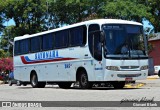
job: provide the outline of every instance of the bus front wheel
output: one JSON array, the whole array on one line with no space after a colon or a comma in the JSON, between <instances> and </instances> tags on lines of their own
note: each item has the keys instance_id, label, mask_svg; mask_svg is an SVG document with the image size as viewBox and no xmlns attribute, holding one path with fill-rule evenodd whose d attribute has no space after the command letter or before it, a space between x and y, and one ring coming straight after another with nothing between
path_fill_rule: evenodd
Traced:
<instances>
[{"instance_id":1,"label":"bus front wheel","mask_svg":"<svg viewBox=\"0 0 160 110\"><path fill-rule=\"evenodd\" d=\"M88 89L93 87L92 86L91 82L88 81L88 77L86 71L85 70L81 70L79 76L79 84L80 88L84 89Z\"/></svg>"}]
</instances>

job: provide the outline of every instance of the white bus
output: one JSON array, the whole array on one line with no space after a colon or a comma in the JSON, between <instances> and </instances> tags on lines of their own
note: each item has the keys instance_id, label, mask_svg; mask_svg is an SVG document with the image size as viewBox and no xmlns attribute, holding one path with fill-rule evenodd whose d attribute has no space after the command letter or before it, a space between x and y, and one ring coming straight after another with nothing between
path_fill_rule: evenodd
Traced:
<instances>
[{"instance_id":1,"label":"white bus","mask_svg":"<svg viewBox=\"0 0 160 110\"><path fill-rule=\"evenodd\" d=\"M126 81L134 81L144 79L148 76L148 58L147 53L146 40L143 34L143 27L141 23L131 21L111 19L98 19L94 20L91 20L51 30L31 35L26 35L14 38L14 78L24 83L31 83L33 88L41 88L45 87L46 83L57 83L60 88L69 88L71 84L77 82L79 83L79 87L85 89L90 88L96 83L108 83L112 84L114 88L123 88Z\"/></svg>"}]
</instances>

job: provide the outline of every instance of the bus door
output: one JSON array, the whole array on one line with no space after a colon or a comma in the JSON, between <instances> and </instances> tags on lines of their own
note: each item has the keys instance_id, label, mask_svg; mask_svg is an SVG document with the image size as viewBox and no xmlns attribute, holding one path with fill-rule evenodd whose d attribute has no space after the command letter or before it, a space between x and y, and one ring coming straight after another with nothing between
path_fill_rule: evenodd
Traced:
<instances>
[{"instance_id":1,"label":"bus door","mask_svg":"<svg viewBox=\"0 0 160 110\"><path fill-rule=\"evenodd\" d=\"M89 39L88 37L89 45L89 49L93 58L94 72L93 71L95 78L95 80L98 81L103 81L103 75L104 77L103 73L103 69L102 54L102 43L100 41L100 36L99 25L95 24L91 25L89 27Z\"/></svg>"},{"instance_id":2,"label":"bus door","mask_svg":"<svg viewBox=\"0 0 160 110\"><path fill-rule=\"evenodd\" d=\"M103 82L103 69L102 54L102 43L100 41L99 33L95 33L95 35L94 33L92 37L93 47L92 48L94 60L93 62L94 66L94 71L96 78L97 81L101 81L102 80Z\"/></svg>"}]
</instances>

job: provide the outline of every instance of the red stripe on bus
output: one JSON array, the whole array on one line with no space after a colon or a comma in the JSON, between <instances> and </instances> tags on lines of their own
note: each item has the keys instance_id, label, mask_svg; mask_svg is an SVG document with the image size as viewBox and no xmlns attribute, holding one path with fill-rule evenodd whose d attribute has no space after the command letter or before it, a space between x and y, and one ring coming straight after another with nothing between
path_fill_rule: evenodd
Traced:
<instances>
[{"instance_id":1,"label":"red stripe on bus","mask_svg":"<svg viewBox=\"0 0 160 110\"><path fill-rule=\"evenodd\" d=\"M32 64L39 63L52 62L63 61L70 60L74 60L78 58L60 58L48 60L42 60L29 62L26 61L24 56L21 56L21 59L24 64Z\"/></svg>"}]
</instances>

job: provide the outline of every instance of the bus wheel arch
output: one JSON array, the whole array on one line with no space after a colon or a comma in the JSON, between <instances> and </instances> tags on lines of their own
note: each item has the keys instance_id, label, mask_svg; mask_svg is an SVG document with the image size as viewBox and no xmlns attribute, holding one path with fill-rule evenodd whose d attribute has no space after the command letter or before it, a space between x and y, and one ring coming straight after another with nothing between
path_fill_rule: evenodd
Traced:
<instances>
[{"instance_id":1,"label":"bus wheel arch","mask_svg":"<svg viewBox=\"0 0 160 110\"><path fill-rule=\"evenodd\" d=\"M90 81L89 83L88 76L86 69L84 67L80 67L77 69L76 76L76 81L80 82L79 83L79 87L83 89L87 89L92 88L92 84Z\"/></svg>"}]
</instances>

